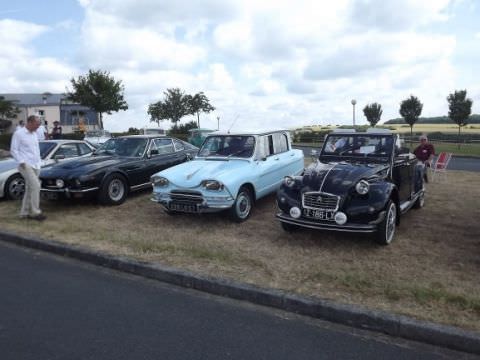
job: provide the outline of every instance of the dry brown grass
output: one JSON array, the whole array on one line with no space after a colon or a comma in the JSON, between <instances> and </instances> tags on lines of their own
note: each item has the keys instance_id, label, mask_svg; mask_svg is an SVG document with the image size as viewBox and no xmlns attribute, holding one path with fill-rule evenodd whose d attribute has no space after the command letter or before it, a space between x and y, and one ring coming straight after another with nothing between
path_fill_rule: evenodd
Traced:
<instances>
[{"instance_id":1,"label":"dry brown grass","mask_svg":"<svg viewBox=\"0 0 480 360\"><path fill-rule=\"evenodd\" d=\"M169 216L163 213L157 204L149 201L149 192L131 196L126 203L118 207L102 207L91 202L70 203L66 202L42 203L49 220L41 224L17 219L19 202L0 201L0 228L24 234L32 234L109 253L176 267L206 275L229 278L248 283L379 309L470 329L480 330L480 222L480 208L477 202L480 197L480 173L450 171L448 180L428 184L426 206L421 210L412 210L403 217L394 242L389 247L379 247L367 236L352 235L303 230L293 234L285 233L274 218L275 209L274 195L259 201L250 219L244 224L234 224L221 214Z\"/></svg>"}]
</instances>

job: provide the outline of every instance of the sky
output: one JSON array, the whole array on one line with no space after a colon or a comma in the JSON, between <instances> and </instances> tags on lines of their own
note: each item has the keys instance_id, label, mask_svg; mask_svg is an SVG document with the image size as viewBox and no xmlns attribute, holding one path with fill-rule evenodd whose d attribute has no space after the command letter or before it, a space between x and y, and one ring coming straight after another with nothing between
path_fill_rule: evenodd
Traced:
<instances>
[{"instance_id":1,"label":"sky","mask_svg":"<svg viewBox=\"0 0 480 360\"><path fill-rule=\"evenodd\" d=\"M70 79L87 74L89 69L107 71L124 85L128 110L104 116L105 128L111 131L124 131L131 127L152 126L147 111L149 104L163 100L166 89L177 87L189 94L204 92L216 110L200 117L201 127L227 129L291 128L308 125L353 124L354 109L350 101L356 99L355 114L356 124L367 124L362 109L373 102L383 105L382 121L399 117L399 103L413 94L424 104L422 116L443 116L448 114L447 96L456 90L466 90L473 103L472 113L480 113L480 79L478 71L480 60L480 0L340 0L333 1L239 0L168 1L160 0L18 0L14 1L0 0L0 93L63 93L71 88ZM161 126L168 129L172 123L164 121ZM185 117L182 124L195 118Z\"/></svg>"}]
</instances>

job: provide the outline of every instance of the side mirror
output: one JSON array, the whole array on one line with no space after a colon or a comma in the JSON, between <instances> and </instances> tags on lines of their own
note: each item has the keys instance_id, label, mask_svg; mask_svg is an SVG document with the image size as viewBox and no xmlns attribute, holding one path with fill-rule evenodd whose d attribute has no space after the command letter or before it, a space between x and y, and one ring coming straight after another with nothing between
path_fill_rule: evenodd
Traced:
<instances>
[{"instance_id":1,"label":"side mirror","mask_svg":"<svg viewBox=\"0 0 480 360\"><path fill-rule=\"evenodd\" d=\"M58 162L60 160L65 159L65 155L58 154L60 155L55 155L54 158L54 160Z\"/></svg>"},{"instance_id":2,"label":"side mirror","mask_svg":"<svg viewBox=\"0 0 480 360\"><path fill-rule=\"evenodd\" d=\"M151 149L148 154L149 158L150 157L154 155L158 155L159 153L158 149Z\"/></svg>"}]
</instances>

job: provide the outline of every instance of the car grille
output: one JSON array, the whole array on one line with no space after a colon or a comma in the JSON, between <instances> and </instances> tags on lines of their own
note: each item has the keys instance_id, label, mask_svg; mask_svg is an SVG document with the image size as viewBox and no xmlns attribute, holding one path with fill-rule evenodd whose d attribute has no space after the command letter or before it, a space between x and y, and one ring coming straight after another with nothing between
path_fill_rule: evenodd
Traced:
<instances>
[{"instance_id":1,"label":"car grille","mask_svg":"<svg viewBox=\"0 0 480 360\"><path fill-rule=\"evenodd\" d=\"M203 203L203 197L201 193L194 191L172 190L170 194L170 197L172 201L180 203L199 204Z\"/></svg>"},{"instance_id":2,"label":"car grille","mask_svg":"<svg viewBox=\"0 0 480 360\"><path fill-rule=\"evenodd\" d=\"M302 205L304 208L328 210L337 211L340 197L339 196L326 193L318 192L308 192L303 194L302 201Z\"/></svg>"}]
</instances>

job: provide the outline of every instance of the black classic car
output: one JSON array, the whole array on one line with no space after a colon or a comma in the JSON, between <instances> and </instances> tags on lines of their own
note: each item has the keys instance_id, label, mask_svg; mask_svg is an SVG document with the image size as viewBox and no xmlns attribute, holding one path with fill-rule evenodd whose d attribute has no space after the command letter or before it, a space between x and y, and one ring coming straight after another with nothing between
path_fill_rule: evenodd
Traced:
<instances>
[{"instance_id":1,"label":"black classic car","mask_svg":"<svg viewBox=\"0 0 480 360\"><path fill-rule=\"evenodd\" d=\"M284 230L291 231L304 227L316 229L353 232L374 233L377 242L384 245L391 243L395 233L395 228L400 222L400 215L412 208L422 208L424 203L423 166L406 148L400 148L400 138L388 131L370 129L365 132L346 131L330 133L326 138L318 159L305 169L301 176L285 177L282 185L277 193L277 201L279 209L277 216Z\"/></svg>"},{"instance_id":2,"label":"black classic car","mask_svg":"<svg viewBox=\"0 0 480 360\"><path fill-rule=\"evenodd\" d=\"M150 178L156 172L192 159L199 149L184 141L174 138L156 135L135 135L109 139L95 151L91 158L73 160L67 163L61 163L44 168L40 174L42 196L48 199L56 199L60 195L77 198L90 194L96 194L100 203L110 205L117 205L123 203L129 191L151 187Z\"/></svg>"}]
</instances>

